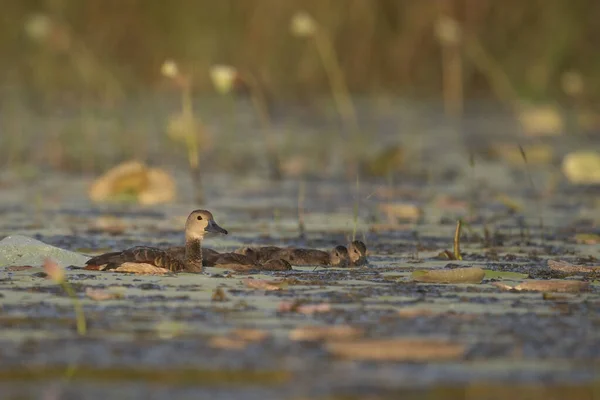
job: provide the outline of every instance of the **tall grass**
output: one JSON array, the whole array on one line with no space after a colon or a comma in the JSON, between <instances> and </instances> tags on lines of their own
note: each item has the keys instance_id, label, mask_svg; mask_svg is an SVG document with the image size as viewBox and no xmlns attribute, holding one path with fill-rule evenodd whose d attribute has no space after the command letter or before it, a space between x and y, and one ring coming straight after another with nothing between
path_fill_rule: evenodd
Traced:
<instances>
[{"instance_id":1,"label":"tall grass","mask_svg":"<svg viewBox=\"0 0 600 400\"><path fill-rule=\"evenodd\" d=\"M428 96L442 94L442 53L434 29L440 15L439 2L404 0L244 0L199 0L192 2L91 1L46 2L44 7L38 2L3 2L0 29L0 78L46 94L45 98L50 101L58 93L80 87L108 96L118 96L118 91L149 86L158 82L157 67L165 57L170 56L194 65L196 71L206 70L216 62L226 62L260 71L274 93L281 95L304 95L324 92L330 84L335 85L334 94L343 96L345 89L339 78L343 75L350 91L411 93ZM509 80L522 97L540 98L560 95L560 79L555 79L564 68L580 71L586 78L591 92L600 98L600 62L595 42L585 38L596 37L600 3L594 0L544 2L540 1L446 0L444 10L461 26L464 33L466 55L480 65L474 67L464 66L460 84L465 95L507 91L503 81ZM76 41L77 57L65 60L63 46L47 52L40 45L23 41L24 22L34 13L42 13L65 22ZM289 19L302 8L316 19L327 36L312 50L287 34ZM446 65L454 83L458 86L456 56L445 54L451 58ZM210 78L205 74L195 82L200 91L210 87ZM481 79L481 69L497 77L494 84ZM318 53L330 66L324 71L318 66ZM81 71L94 72L87 76L85 85L81 83ZM344 107L349 116L352 112L346 103Z\"/></svg>"}]
</instances>

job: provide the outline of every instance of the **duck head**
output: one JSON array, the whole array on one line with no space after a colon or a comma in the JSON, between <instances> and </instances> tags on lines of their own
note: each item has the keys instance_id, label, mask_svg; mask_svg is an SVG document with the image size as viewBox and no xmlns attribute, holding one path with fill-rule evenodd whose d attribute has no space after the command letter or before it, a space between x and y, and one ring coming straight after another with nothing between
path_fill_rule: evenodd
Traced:
<instances>
[{"instance_id":1,"label":"duck head","mask_svg":"<svg viewBox=\"0 0 600 400\"><path fill-rule=\"evenodd\" d=\"M228 231L220 227L214 220L212 213L206 210L194 210L188 217L185 225L186 239L202 239L207 232L228 234Z\"/></svg>"},{"instance_id":2,"label":"duck head","mask_svg":"<svg viewBox=\"0 0 600 400\"><path fill-rule=\"evenodd\" d=\"M350 245L348 249L351 265L362 265L367 263L366 255L367 249L363 241L355 240Z\"/></svg>"},{"instance_id":3,"label":"duck head","mask_svg":"<svg viewBox=\"0 0 600 400\"><path fill-rule=\"evenodd\" d=\"M339 245L334 248L330 253L330 262L331 266L344 267L348 266L350 260L347 248L344 246Z\"/></svg>"}]
</instances>

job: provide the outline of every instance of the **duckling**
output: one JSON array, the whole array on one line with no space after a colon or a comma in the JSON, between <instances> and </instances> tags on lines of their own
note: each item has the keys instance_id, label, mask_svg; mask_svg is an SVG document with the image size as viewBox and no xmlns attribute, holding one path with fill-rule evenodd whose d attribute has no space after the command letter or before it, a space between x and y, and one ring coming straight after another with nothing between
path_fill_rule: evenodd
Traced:
<instances>
[{"instance_id":1,"label":"duckling","mask_svg":"<svg viewBox=\"0 0 600 400\"><path fill-rule=\"evenodd\" d=\"M244 255L254 260L259 263L261 262L265 262L272 259L274 254L284 249L284 248L273 246L265 246L263 247L243 247L234 251L235 253L239 254Z\"/></svg>"},{"instance_id":2,"label":"duckling","mask_svg":"<svg viewBox=\"0 0 600 400\"><path fill-rule=\"evenodd\" d=\"M348 250L350 261L350 266L359 266L364 265L368 263L366 256L367 251L366 246L362 241L358 240L354 240L349 244Z\"/></svg>"},{"instance_id":3,"label":"duckling","mask_svg":"<svg viewBox=\"0 0 600 400\"><path fill-rule=\"evenodd\" d=\"M322 251L322 250L299 248L290 248L282 249L272 255L272 259L281 259L287 261L292 265L316 265L340 267L344 267L348 266L350 260L347 248L341 245L328 252Z\"/></svg>"},{"instance_id":4,"label":"duckling","mask_svg":"<svg viewBox=\"0 0 600 400\"><path fill-rule=\"evenodd\" d=\"M218 256L210 266L218 268L230 269L236 271L241 272L253 270L270 271L283 271L292 270L292 266L287 261L279 259L270 259L266 261L257 262L256 257L251 257L251 251L246 255L235 253L223 253Z\"/></svg>"},{"instance_id":5,"label":"duckling","mask_svg":"<svg viewBox=\"0 0 600 400\"><path fill-rule=\"evenodd\" d=\"M152 247L140 246L130 248L123 251L107 253L94 257L86 262L86 269L99 270L117 269L122 266L131 266L137 264L144 264L167 269L174 272L202 272L203 261L202 241L206 232L210 232L228 234L227 230L220 227L214 220L212 213L206 210L194 210L187 218L185 226L186 245L183 255L176 251L171 252Z\"/></svg>"}]
</instances>

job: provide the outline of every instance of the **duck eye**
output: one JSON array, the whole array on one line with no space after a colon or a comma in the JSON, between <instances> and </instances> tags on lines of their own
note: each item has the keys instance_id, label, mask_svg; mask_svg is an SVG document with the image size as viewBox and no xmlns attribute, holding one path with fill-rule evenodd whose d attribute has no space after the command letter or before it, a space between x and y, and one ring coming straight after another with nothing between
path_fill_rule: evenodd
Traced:
<instances>
[{"instance_id":1,"label":"duck eye","mask_svg":"<svg viewBox=\"0 0 600 400\"><path fill-rule=\"evenodd\" d=\"M202 216L197 216L197 220L203 220Z\"/></svg>"}]
</instances>

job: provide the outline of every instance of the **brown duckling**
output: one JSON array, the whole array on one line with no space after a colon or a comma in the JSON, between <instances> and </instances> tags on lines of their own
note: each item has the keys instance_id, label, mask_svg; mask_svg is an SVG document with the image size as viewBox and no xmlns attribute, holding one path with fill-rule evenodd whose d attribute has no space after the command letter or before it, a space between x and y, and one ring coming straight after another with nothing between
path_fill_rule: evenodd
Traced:
<instances>
[{"instance_id":1,"label":"brown duckling","mask_svg":"<svg viewBox=\"0 0 600 400\"><path fill-rule=\"evenodd\" d=\"M368 263L366 256L367 249L365 243L359 240L355 240L350 243L348 250L351 266L359 266L364 265Z\"/></svg>"},{"instance_id":2,"label":"brown duckling","mask_svg":"<svg viewBox=\"0 0 600 400\"><path fill-rule=\"evenodd\" d=\"M271 260L276 253L284 249L284 248L273 246L266 246L262 247L243 247L239 249L235 250L235 253L244 255L254 260L259 263L264 262Z\"/></svg>"},{"instance_id":3,"label":"brown duckling","mask_svg":"<svg viewBox=\"0 0 600 400\"><path fill-rule=\"evenodd\" d=\"M203 261L202 241L206 232L211 232L227 234L226 230L220 227L214 220L212 213L206 210L195 210L188 217L185 226L186 245L183 256L177 251L171 252L151 247L139 246L130 248L123 251L107 253L94 257L86 262L86 269L99 270L117 269L122 266L129 267L136 264L143 264L167 269L174 272L202 272Z\"/></svg>"},{"instance_id":4,"label":"brown duckling","mask_svg":"<svg viewBox=\"0 0 600 400\"><path fill-rule=\"evenodd\" d=\"M315 249L295 248L286 248L274 253L272 256L273 259L282 259L288 262L292 265L296 265L300 266L305 265L315 265L339 267L344 267L348 266L350 261L348 251L346 247L340 245L336 247L329 252Z\"/></svg>"},{"instance_id":5,"label":"brown duckling","mask_svg":"<svg viewBox=\"0 0 600 400\"><path fill-rule=\"evenodd\" d=\"M257 270L268 271L283 271L292 270L292 266L287 261L279 259L274 259L258 262L256 258L256 254L249 251L247 255L235 253L223 253L218 256L210 266L218 268L230 269L238 272L243 271Z\"/></svg>"}]
</instances>

